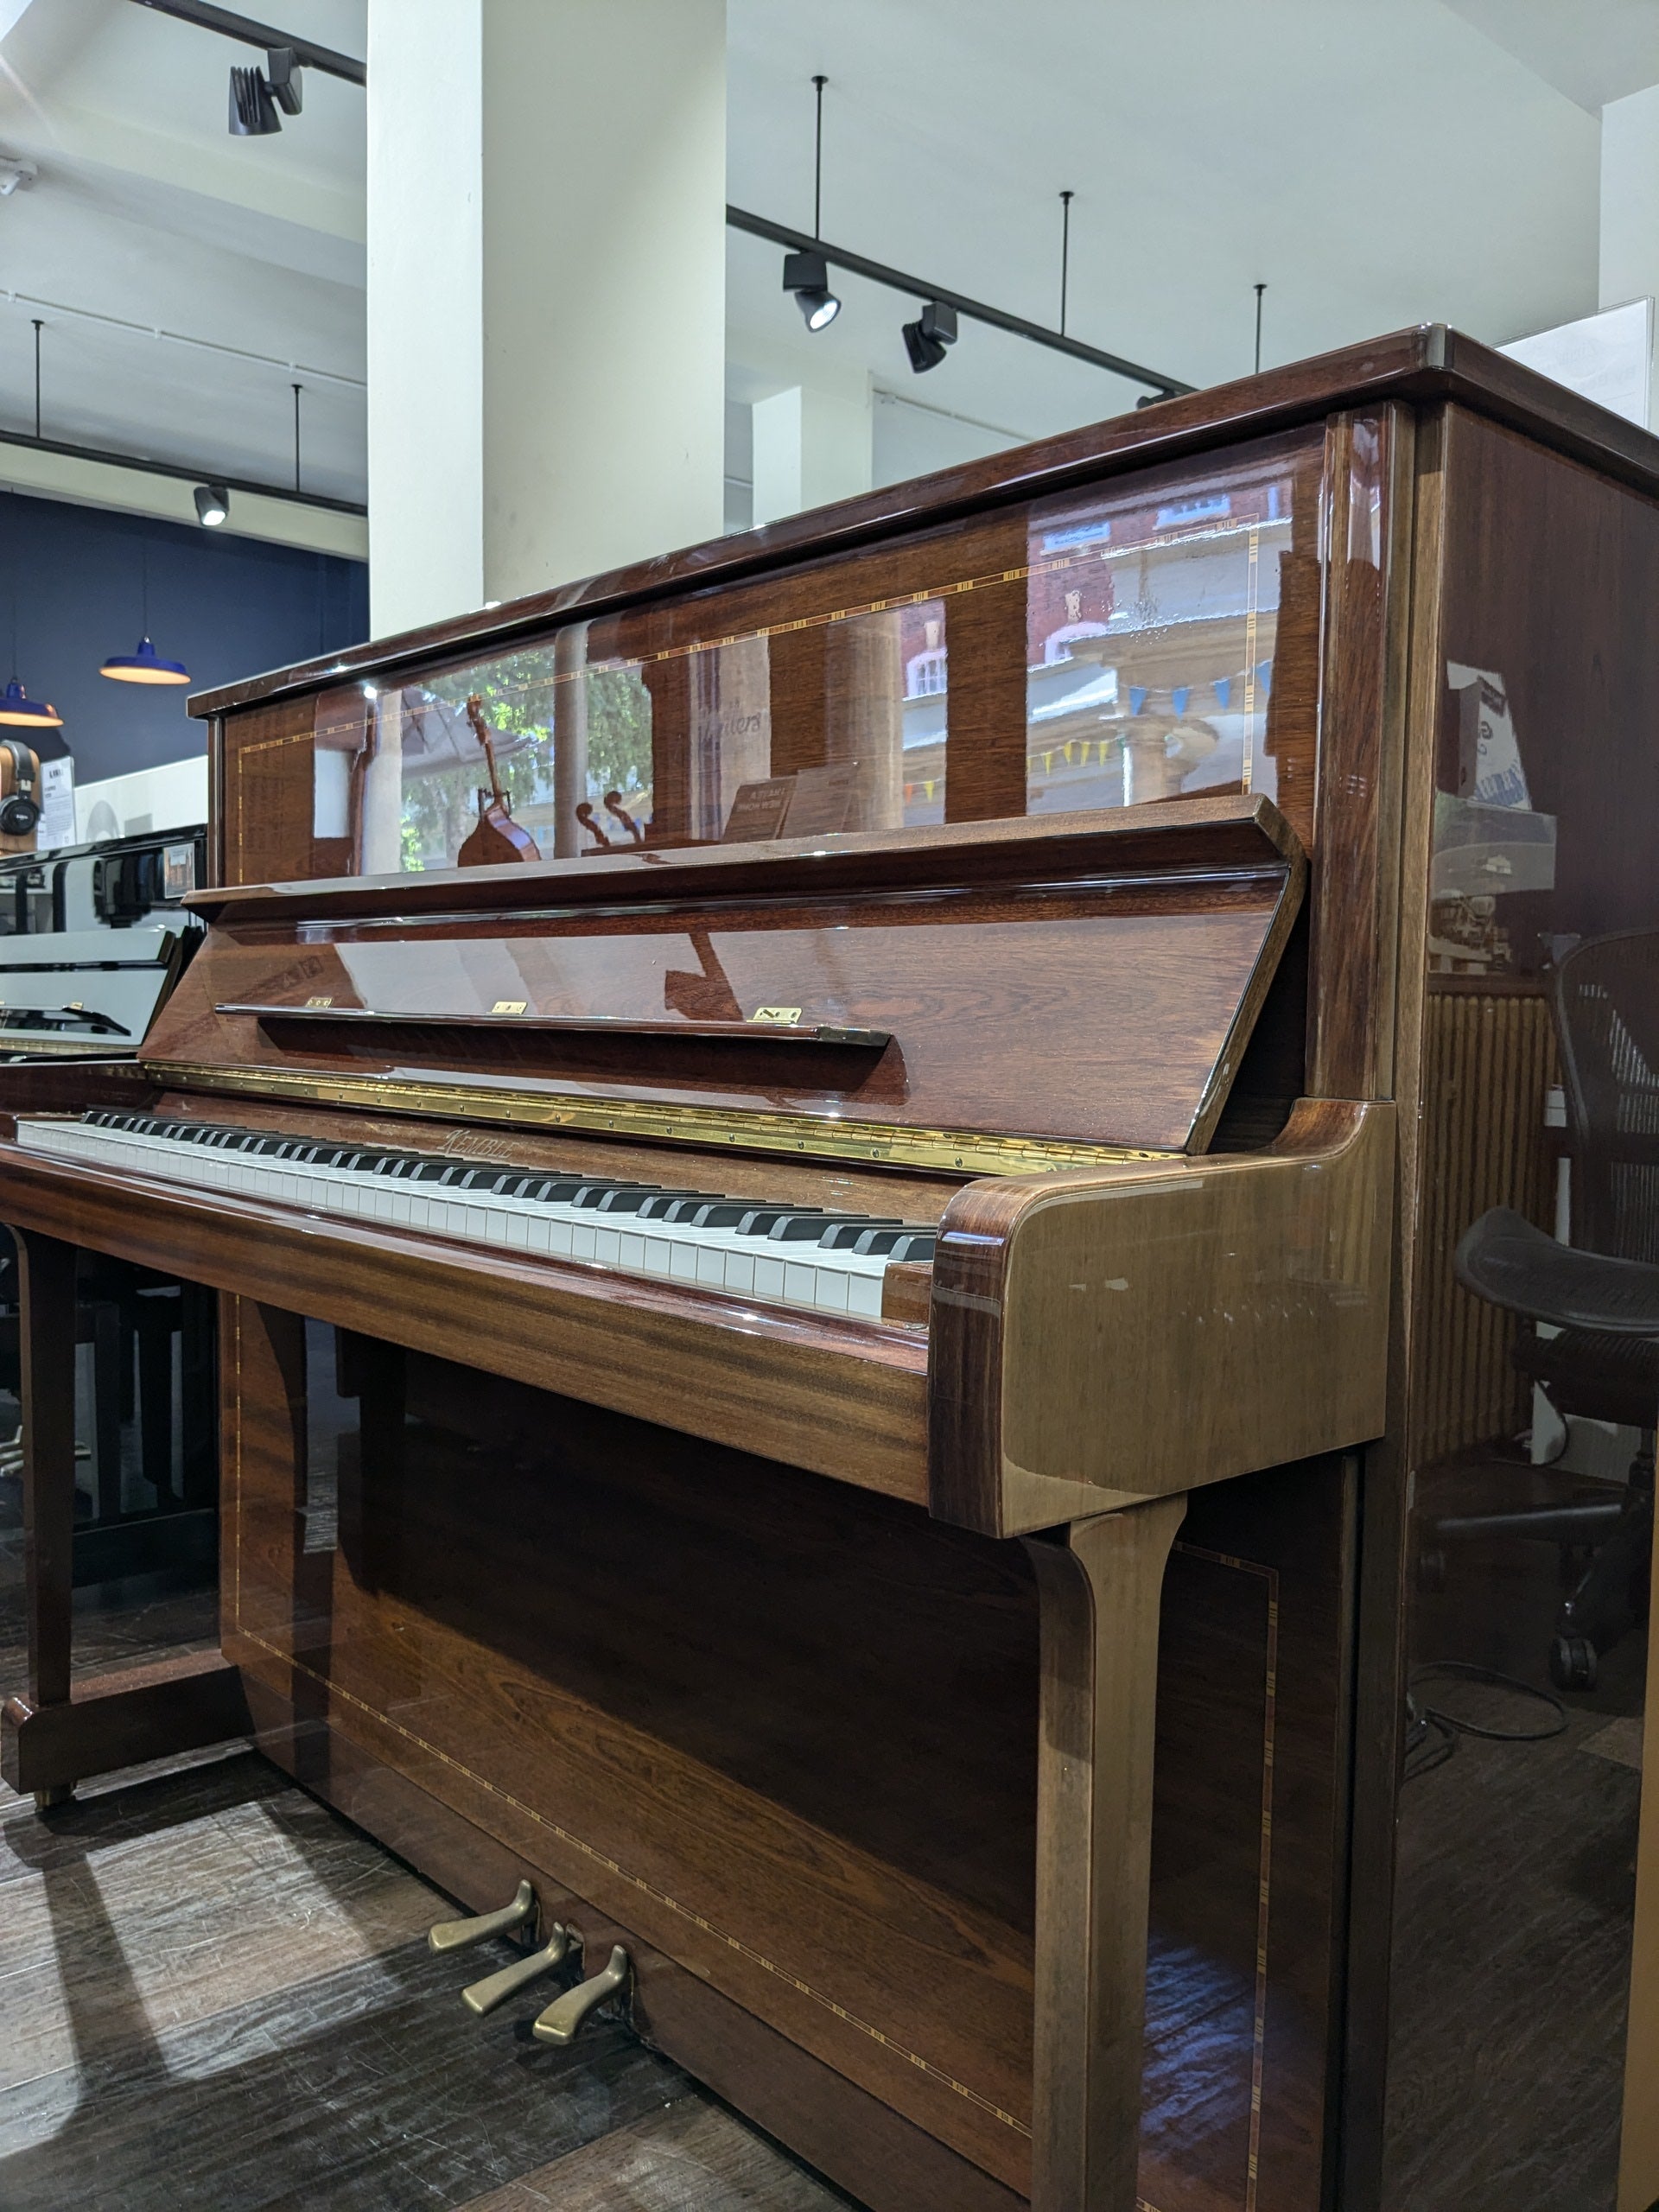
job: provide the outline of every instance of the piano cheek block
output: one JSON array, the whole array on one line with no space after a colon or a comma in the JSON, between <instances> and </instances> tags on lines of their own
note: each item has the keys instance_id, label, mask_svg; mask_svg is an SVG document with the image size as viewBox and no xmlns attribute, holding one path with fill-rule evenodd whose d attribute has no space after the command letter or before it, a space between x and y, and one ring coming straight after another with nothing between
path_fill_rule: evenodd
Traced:
<instances>
[{"instance_id":1,"label":"piano cheek block","mask_svg":"<svg viewBox=\"0 0 1659 2212\"><path fill-rule=\"evenodd\" d=\"M930 1440L931 1503L938 1516L996 1535L1014 1535L1361 1443L1383 1432L1395 1127L1391 1103L1302 1101L1269 1154L1183 1160L1035 1185L982 1184L960 1193L945 1216L935 1268ZM999 1421L975 1418L972 1377L1000 1375Z\"/></svg>"}]
</instances>

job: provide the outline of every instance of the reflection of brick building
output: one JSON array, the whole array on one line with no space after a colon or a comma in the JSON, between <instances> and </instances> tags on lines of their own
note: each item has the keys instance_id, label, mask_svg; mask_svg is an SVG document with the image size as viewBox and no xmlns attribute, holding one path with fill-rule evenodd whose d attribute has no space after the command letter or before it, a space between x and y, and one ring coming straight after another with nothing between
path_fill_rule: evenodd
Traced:
<instances>
[{"instance_id":1,"label":"reflection of brick building","mask_svg":"<svg viewBox=\"0 0 1659 2212\"><path fill-rule=\"evenodd\" d=\"M1039 537L1031 548L1032 571L1027 581L1027 667L1034 667L1060 658L1068 641L1103 632L1116 607L1114 574L1110 563L1093 550L1046 552Z\"/></svg>"}]
</instances>

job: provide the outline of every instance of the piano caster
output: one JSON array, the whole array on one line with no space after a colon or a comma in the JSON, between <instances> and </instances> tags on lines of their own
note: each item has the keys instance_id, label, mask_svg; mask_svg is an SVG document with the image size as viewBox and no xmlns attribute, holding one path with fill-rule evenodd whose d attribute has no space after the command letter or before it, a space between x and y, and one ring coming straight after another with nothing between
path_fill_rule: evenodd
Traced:
<instances>
[{"instance_id":1,"label":"piano caster","mask_svg":"<svg viewBox=\"0 0 1659 2212\"><path fill-rule=\"evenodd\" d=\"M433 1952L443 1953L469 1947L497 1935L512 1932L531 1920L536 1913L536 1896L530 1881L522 1879L510 1904L482 1915L436 1923L429 1930L429 1947Z\"/></svg>"},{"instance_id":2,"label":"piano caster","mask_svg":"<svg viewBox=\"0 0 1659 2212\"><path fill-rule=\"evenodd\" d=\"M483 2018L531 1982L560 1967L570 1951L570 1936L563 1926L555 1923L548 1942L539 1949L463 1989L461 2000L474 2015Z\"/></svg>"},{"instance_id":3,"label":"piano caster","mask_svg":"<svg viewBox=\"0 0 1659 2212\"><path fill-rule=\"evenodd\" d=\"M537 2040L563 2048L573 2042L592 2012L626 1985L632 1967L627 1951L621 1945L613 1946L608 1962L601 1971L564 1993L542 2012L534 2022L532 2032Z\"/></svg>"},{"instance_id":4,"label":"piano caster","mask_svg":"<svg viewBox=\"0 0 1659 2212\"><path fill-rule=\"evenodd\" d=\"M73 1784L61 1784L33 1792L33 1802L36 1814L43 1814L60 1808L73 1801Z\"/></svg>"}]
</instances>

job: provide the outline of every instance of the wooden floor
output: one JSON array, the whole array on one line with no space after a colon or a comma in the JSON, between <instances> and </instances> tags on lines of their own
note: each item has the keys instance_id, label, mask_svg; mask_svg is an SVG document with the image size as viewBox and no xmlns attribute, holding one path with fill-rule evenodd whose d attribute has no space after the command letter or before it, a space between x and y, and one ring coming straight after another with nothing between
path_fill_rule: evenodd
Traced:
<instances>
[{"instance_id":1,"label":"wooden floor","mask_svg":"<svg viewBox=\"0 0 1659 2212\"><path fill-rule=\"evenodd\" d=\"M1406 1784L1401 1825L1386 2212L1612 2212L1616 2194L1639 1799L1646 1631L1637 1630L1605 1659L1595 1694L1566 1697L1567 1731L1547 1742L1502 1743L1461 1736L1454 1758ZM1514 1538L1465 1539L1448 1551L1443 1586L1416 1594L1412 1639L1418 1662L1453 1656L1548 1689L1548 1654L1563 1585L1554 1546ZM1484 1463L1421 1479L1420 1513L1476 1511L1566 1499L1573 1486ZM1501 1691L1439 1679L1420 1685L1426 1700L1500 1729L1536 1726L1540 1707Z\"/></svg>"},{"instance_id":2,"label":"wooden floor","mask_svg":"<svg viewBox=\"0 0 1659 2212\"><path fill-rule=\"evenodd\" d=\"M405 2208L454 2207L480 2212L843 2212L849 2202L615 2024L599 2028L567 2053L535 2044L524 2006L475 2023L457 2002L461 1984L513 1955L506 1948L443 1959L427 1951L425 1929L454 1909L399 1861L292 1784L250 1748L97 1783L48 1819L0 1787L0 2207L6 2212L405 2212ZM79 1599L76 1668L89 1672L213 1637L211 1593L169 1590L155 1579ZM0 1696L22 1685L21 1542L16 1479L0 1478Z\"/></svg>"}]
</instances>

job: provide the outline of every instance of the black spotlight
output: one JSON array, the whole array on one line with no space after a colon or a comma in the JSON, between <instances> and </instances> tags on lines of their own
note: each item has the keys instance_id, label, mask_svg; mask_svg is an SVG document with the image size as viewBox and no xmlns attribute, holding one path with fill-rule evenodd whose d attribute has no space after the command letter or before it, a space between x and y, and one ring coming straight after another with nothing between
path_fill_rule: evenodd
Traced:
<instances>
[{"instance_id":1,"label":"black spotlight","mask_svg":"<svg viewBox=\"0 0 1659 2212\"><path fill-rule=\"evenodd\" d=\"M918 320L902 325L902 334L912 371L918 374L934 368L944 359L947 348L957 341L958 332L957 312L953 307L933 300L925 303Z\"/></svg>"},{"instance_id":2,"label":"black spotlight","mask_svg":"<svg viewBox=\"0 0 1659 2212\"><path fill-rule=\"evenodd\" d=\"M232 135L248 136L270 135L282 130L281 112L295 116L302 111L302 85L300 67L294 48L285 47L267 50L266 70L232 67L230 72L229 130Z\"/></svg>"},{"instance_id":3,"label":"black spotlight","mask_svg":"<svg viewBox=\"0 0 1659 2212\"><path fill-rule=\"evenodd\" d=\"M827 264L823 254L814 250L788 252L784 265L783 289L793 294L809 330L816 332L827 327L840 311L841 302L829 289Z\"/></svg>"},{"instance_id":4,"label":"black spotlight","mask_svg":"<svg viewBox=\"0 0 1659 2212\"><path fill-rule=\"evenodd\" d=\"M195 487L194 497L199 520L204 527L218 527L226 521L230 509L230 496L227 489L222 486L202 485Z\"/></svg>"}]
</instances>

